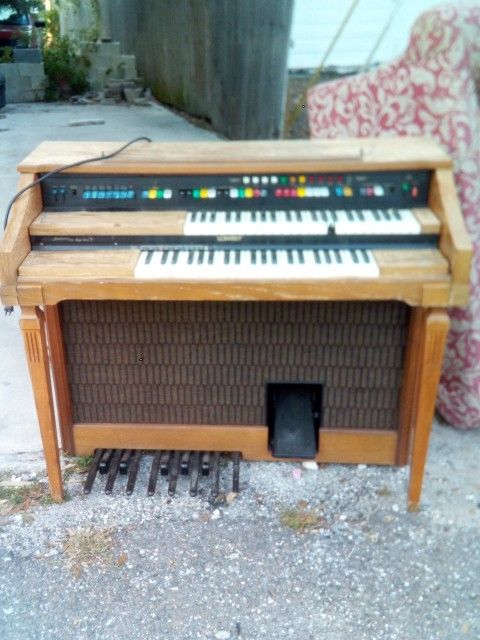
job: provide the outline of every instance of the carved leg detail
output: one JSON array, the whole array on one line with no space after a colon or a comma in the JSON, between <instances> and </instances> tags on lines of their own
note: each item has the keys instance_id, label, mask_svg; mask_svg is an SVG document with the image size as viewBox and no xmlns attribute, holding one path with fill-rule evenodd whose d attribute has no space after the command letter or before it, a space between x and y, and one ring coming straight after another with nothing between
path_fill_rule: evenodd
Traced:
<instances>
[{"instance_id":1,"label":"carved leg detail","mask_svg":"<svg viewBox=\"0 0 480 640\"><path fill-rule=\"evenodd\" d=\"M418 362L416 399L413 417L413 430L410 457L410 474L408 494L408 510L417 511L419 507L425 464L435 405L438 384L440 376L445 344L450 322L446 310L430 310L425 314L421 334Z\"/></svg>"},{"instance_id":2,"label":"carved leg detail","mask_svg":"<svg viewBox=\"0 0 480 640\"><path fill-rule=\"evenodd\" d=\"M44 310L48 339L50 350L50 356L57 403L58 418L63 455L75 455L75 448L73 439L72 412L70 393L64 346L58 305L45 305Z\"/></svg>"},{"instance_id":3,"label":"carved leg detail","mask_svg":"<svg viewBox=\"0 0 480 640\"><path fill-rule=\"evenodd\" d=\"M22 307L22 314L20 325L22 332L37 413L40 428L52 498L56 501L61 502L64 496L56 429L46 343L43 312L37 307Z\"/></svg>"}]
</instances>

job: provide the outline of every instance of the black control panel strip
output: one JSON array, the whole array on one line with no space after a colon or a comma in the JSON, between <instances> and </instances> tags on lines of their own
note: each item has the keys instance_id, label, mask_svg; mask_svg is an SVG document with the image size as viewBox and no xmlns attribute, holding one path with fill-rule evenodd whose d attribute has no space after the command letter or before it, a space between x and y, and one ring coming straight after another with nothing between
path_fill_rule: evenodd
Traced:
<instances>
[{"instance_id":1,"label":"black control panel strip","mask_svg":"<svg viewBox=\"0 0 480 640\"><path fill-rule=\"evenodd\" d=\"M312 209L378 209L424 207L427 203L430 174L427 170L414 171L387 171L331 173L288 173L209 175L167 175L157 176L131 175L63 174L47 178L41 185L44 211L108 211L223 210Z\"/></svg>"},{"instance_id":2,"label":"black control panel strip","mask_svg":"<svg viewBox=\"0 0 480 640\"><path fill-rule=\"evenodd\" d=\"M384 249L401 249L430 248L438 246L438 235L432 234L406 235L367 235L363 236L330 234L323 236L222 236L218 237L208 236L156 236L146 235L124 236L31 236L32 249L40 251L63 250L119 249L136 248L158 250L164 248L203 249L207 248L237 250L252 248L279 249L286 248L310 248L321 249L336 248L355 249L359 248Z\"/></svg>"}]
</instances>

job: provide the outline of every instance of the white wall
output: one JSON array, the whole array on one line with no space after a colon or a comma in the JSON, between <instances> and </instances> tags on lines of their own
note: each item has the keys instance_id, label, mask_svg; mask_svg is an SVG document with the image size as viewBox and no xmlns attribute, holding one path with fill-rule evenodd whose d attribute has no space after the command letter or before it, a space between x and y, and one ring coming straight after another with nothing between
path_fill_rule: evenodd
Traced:
<instances>
[{"instance_id":1,"label":"white wall","mask_svg":"<svg viewBox=\"0 0 480 640\"><path fill-rule=\"evenodd\" d=\"M376 41L394 9L398 7L397 13L372 61L377 62L388 61L401 54L407 46L410 30L417 17L424 11L433 6L446 3L438 0L360 0L339 40L326 61L326 66L358 66L365 63ZM291 38L292 43L289 56L289 69L310 69L318 66L344 17L352 3L352 0L295 0ZM450 2L458 3L458 0L450 0Z\"/></svg>"}]
</instances>

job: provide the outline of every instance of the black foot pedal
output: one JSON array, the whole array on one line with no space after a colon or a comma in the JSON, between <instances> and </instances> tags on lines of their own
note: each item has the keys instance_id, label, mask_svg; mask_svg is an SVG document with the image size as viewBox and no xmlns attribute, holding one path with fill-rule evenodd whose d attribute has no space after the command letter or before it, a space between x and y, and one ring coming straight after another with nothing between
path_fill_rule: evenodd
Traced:
<instances>
[{"instance_id":1,"label":"black foot pedal","mask_svg":"<svg viewBox=\"0 0 480 640\"><path fill-rule=\"evenodd\" d=\"M239 469L240 455L237 451L232 454L232 464L233 468L232 475L232 491L235 493L239 493Z\"/></svg>"},{"instance_id":2,"label":"black foot pedal","mask_svg":"<svg viewBox=\"0 0 480 640\"><path fill-rule=\"evenodd\" d=\"M105 487L105 494L110 495L112 492L116 477L118 472L122 450L120 449L115 450L111 459L110 466Z\"/></svg>"},{"instance_id":3,"label":"black foot pedal","mask_svg":"<svg viewBox=\"0 0 480 640\"><path fill-rule=\"evenodd\" d=\"M161 456L161 452L155 452L153 460L149 480L147 494L148 492L148 496L152 496L155 493L158 475L160 464Z\"/></svg>"},{"instance_id":4,"label":"black foot pedal","mask_svg":"<svg viewBox=\"0 0 480 640\"><path fill-rule=\"evenodd\" d=\"M213 457L212 474L213 476L211 493L212 497L217 497L219 493L219 481L220 463L219 465L220 460L220 456L219 452L214 452Z\"/></svg>"},{"instance_id":5,"label":"black foot pedal","mask_svg":"<svg viewBox=\"0 0 480 640\"><path fill-rule=\"evenodd\" d=\"M154 452L150 471L147 491L149 496L153 496L156 491L159 473L168 477L168 496L173 496L176 491L179 475L190 475L189 490L191 496L196 496L199 491L199 477L211 475L211 494L215 499L220 493L220 452L180 451L162 451ZM105 486L105 494L110 495L113 491L116 480L119 475L128 475L125 491L127 495L131 495L134 489L143 453L141 450L121 449L96 449L93 461L89 469L83 490L86 495L91 492L97 473L107 476ZM233 471L232 486L235 493L239 493L239 471L240 455L237 451L231 454Z\"/></svg>"},{"instance_id":6,"label":"black foot pedal","mask_svg":"<svg viewBox=\"0 0 480 640\"><path fill-rule=\"evenodd\" d=\"M125 475L127 474L130 460L132 455L132 451L131 449L127 449L123 451L120 461L119 466L119 470L120 474Z\"/></svg>"},{"instance_id":7,"label":"black foot pedal","mask_svg":"<svg viewBox=\"0 0 480 640\"><path fill-rule=\"evenodd\" d=\"M171 452L169 451L163 451L161 456L160 467L160 472L162 476L168 476L169 463Z\"/></svg>"},{"instance_id":8,"label":"black foot pedal","mask_svg":"<svg viewBox=\"0 0 480 640\"><path fill-rule=\"evenodd\" d=\"M103 450L99 465L99 474L104 475L109 471L110 461L113 453L113 449L105 449L107 450Z\"/></svg>"},{"instance_id":9,"label":"black foot pedal","mask_svg":"<svg viewBox=\"0 0 480 640\"><path fill-rule=\"evenodd\" d=\"M190 452L187 451L182 453L181 457L180 470L181 475L188 475L189 469Z\"/></svg>"},{"instance_id":10,"label":"black foot pedal","mask_svg":"<svg viewBox=\"0 0 480 640\"><path fill-rule=\"evenodd\" d=\"M210 471L210 453L208 452L204 452L203 455L201 468L202 474L202 476L208 476Z\"/></svg>"},{"instance_id":11,"label":"black foot pedal","mask_svg":"<svg viewBox=\"0 0 480 640\"><path fill-rule=\"evenodd\" d=\"M200 452L196 451L192 453L190 463L190 496L197 496L198 484L200 460Z\"/></svg>"},{"instance_id":12,"label":"black foot pedal","mask_svg":"<svg viewBox=\"0 0 480 640\"><path fill-rule=\"evenodd\" d=\"M321 385L299 384L271 384L268 388L268 407L270 439L272 453L274 457L295 458L316 458L318 443L318 432L320 424L321 396Z\"/></svg>"},{"instance_id":13,"label":"black foot pedal","mask_svg":"<svg viewBox=\"0 0 480 640\"><path fill-rule=\"evenodd\" d=\"M170 475L168 488L168 492L169 496L173 496L175 494L180 464L180 451L175 451L172 456L170 470Z\"/></svg>"},{"instance_id":14,"label":"black foot pedal","mask_svg":"<svg viewBox=\"0 0 480 640\"><path fill-rule=\"evenodd\" d=\"M89 469L85 483L83 488L84 494L90 494L93 485L98 469L101 458L103 454L103 449L97 449L95 452L94 459Z\"/></svg>"},{"instance_id":15,"label":"black foot pedal","mask_svg":"<svg viewBox=\"0 0 480 640\"><path fill-rule=\"evenodd\" d=\"M129 467L128 477L126 489L126 494L130 496L133 492L138 471L140 461L142 452L138 449L134 454L134 455Z\"/></svg>"}]
</instances>

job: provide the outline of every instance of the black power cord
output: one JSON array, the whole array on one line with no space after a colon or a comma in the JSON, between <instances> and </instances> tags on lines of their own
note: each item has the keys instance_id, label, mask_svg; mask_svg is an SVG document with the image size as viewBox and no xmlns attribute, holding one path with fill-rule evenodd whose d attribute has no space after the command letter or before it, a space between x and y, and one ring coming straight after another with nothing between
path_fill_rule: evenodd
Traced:
<instances>
[{"instance_id":1,"label":"black power cord","mask_svg":"<svg viewBox=\"0 0 480 640\"><path fill-rule=\"evenodd\" d=\"M131 140L113 152L99 156L93 157L68 164L44 174L39 178L28 185L16 193L8 204L4 218L4 223L3 228L5 231L7 224L11 209L16 200L25 192L50 177L61 173L69 169L93 162L111 159L120 153L125 149L136 142L143 141L151 142L151 139L145 136L141 136Z\"/></svg>"},{"instance_id":2,"label":"black power cord","mask_svg":"<svg viewBox=\"0 0 480 640\"><path fill-rule=\"evenodd\" d=\"M6 209L4 220L3 229L5 230L7 226L10 213L12 206L21 195L33 187L41 183L48 178L61 173L69 169L93 162L105 160L113 158L134 143L141 141L151 142L151 139L145 136L141 136L131 140L116 150L108 154L102 154L101 156L93 157L68 164L44 174L40 177L16 193L10 201ZM6 315L12 314L13 306L4 307Z\"/></svg>"}]
</instances>

